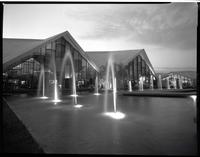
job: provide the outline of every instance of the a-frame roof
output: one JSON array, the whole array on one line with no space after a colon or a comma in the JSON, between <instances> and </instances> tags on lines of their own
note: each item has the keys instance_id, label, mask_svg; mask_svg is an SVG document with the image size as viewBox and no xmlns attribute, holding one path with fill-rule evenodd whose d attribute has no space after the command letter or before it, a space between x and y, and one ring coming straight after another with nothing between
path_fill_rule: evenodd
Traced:
<instances>
[{"instance_id":1,"label":"a-frame roof","mask_svg":"<svg viewBox=\"0 0 200 157\"><path fill-rule=\"evenodd\" d=\"M18 56L24 54L22 53L26 52L31 49L37 46L43 42L43 40L31 39L20 39L8 38L4 38L3 41L3 64L10 61L11 60Z\"/></svg>"},{"instance_id":2,"label":"a-frame roof","mask_svg":"<svg viewBox=\"0 0 200 157\"><path fill-rule=\"evenodd\" d=\"M111 51L86 51L86 53L93 59L97 66L107 65L106 64L110 55L112 55L113 59L115 63L120 64L126 65L129 62L134 58L139 55L141 56L143 60L145 60L146 63L150 68L153 74L155 75L155 72L153 67L150 61L149 60L147 55L144 49L138 49L134 50L129 50Z\"/></svg>"},{"instance_id":3,"label":"a-frame roof","mask_svg":"<svg viewBox=\"0 0 200 157\"><path fill-rule=\"evenodd\" d=\"M65 31L65 32L58 34L49 38L43 40L29 39L3 39L3 71L5 71L11 66L17 65L18 64L23 61L24 61L35 54L39 53L38 50L40 48L46 44L56 40L62 37L72 45L82 56L84 58L93 66L93 68L99 71L99 69L86 53L84 51L80 46L70 34L68 31Z\"/></svg>"}]
</instances>

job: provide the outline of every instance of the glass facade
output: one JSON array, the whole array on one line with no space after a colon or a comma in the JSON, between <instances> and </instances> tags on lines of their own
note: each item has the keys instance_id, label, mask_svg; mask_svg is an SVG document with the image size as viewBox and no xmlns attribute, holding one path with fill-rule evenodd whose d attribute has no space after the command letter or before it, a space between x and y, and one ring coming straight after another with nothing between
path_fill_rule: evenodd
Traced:
<instances>
[{"instance_id":1,"label":"glass facade","mask_svg":"<svg viewBox=\"0 0 200 157\"><path fill-rule=\"evenodd\" d=\"M139 85L139 78L142 77L144 78L144 88L150 88L150 78L152 74L154 78L155 77L153 72L151 71L149 67L146 63L144 59L139 55L138 55L130 61L125 65L120 63L114 65L115 69L115 73L117 81L117 88L120 89L128 89L129 81L131 81L132 87L134 89L138 89ZM105 82L105 72L106 66L103 67L105 68L101 68L100 73L100 80L104 80Z\"/></svg>"},{"instance_id":2,"label":"glass facade","mask_svg":"<svg viewBox=\"0 0 200 157\"><path fill-rule=\"evenodd\" d=\"M45 87L49 89L53 88L54 76L56 70L56 78L62 90L71 90L72 82L72 65L73 63L74 67L76 83L77 90L82 89L87 89L95 86L95 78L97 74L96 70L92 67L85 57L69 43L62 37L54 41L49 42L44 45L38 49L36 55L34 55L29 59L10 69L5 73L4 78L4 89L8 89L8 85L13 86L18 86L13 88L13 90L17 89L22 87L25 88L37 89L37 84L38 86L39 81L41 66L44 65L46 83ZM64 51L70 51L72 59L72 63L69 57L64 64L64 71L62 75L61 74L62 63L66 53L68 53Z\"/></svg>"},{"instance_id":3,"label":"glass facade","mask_svg":"<svg viewBox=\"0 0 200 157\"><path fill-rule=\"evenodd\" d=\"M38 76L39 78L40 70L40 63L36 60L33 58L31 58L27 60L26 61L21 63L16 66L15 66L11 69L8 70L5 74L3 78L3 84L4 90L7 89L5 90L11 91L22 88L29 88L27 89L33 88L37 88Z\"/></svg>"},{"instance_id":4,"label":"glass facade","mask_svg":"<svg viewBox=\"0 0 200 157\"><path fill-rule=\"evenodd\" d=\"M144 78L144 88L150 88L150 76L154 74L153 73L150 69L148 65L146 63L144 59L139 55L138 56L131 60L128 64L128 68L129 72L128 71L129 77L129 81L133 82L132 83L132 87L136 89L138 88L138 86L139 78L142 77ZM125 85L128 86L128 85L129 84Z\"/></svg>"}]
</instances>

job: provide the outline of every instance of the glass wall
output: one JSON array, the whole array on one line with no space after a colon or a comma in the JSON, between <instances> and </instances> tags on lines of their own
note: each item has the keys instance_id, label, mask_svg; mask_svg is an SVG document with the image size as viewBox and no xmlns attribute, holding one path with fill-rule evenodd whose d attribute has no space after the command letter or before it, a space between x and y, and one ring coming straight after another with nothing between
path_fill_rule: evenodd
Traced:
<instances>
[{"instance_id":1,"label":"glass wall","mask_svg":"<svg viewBox=\"0 0 200 157\"><path fill-rule=\"evenodd\" d=\"M11 69L9 69L5 74L7 75L5 75L3 83L4 83L3 87L6 88L7 91L10 91L22 88L29 88L27 89L33 88L37 88L37 84L40 71L40 63L33 58L31 58L27 60L16 66Z\"/></svg>"},{"instance_id":2,"label":"glass wall","mask_svg":"<svg viewBox=\"0 0 200 157\"><path fill-rule=\"evenodd\" d=\"M72 83L72 68L71 63L68 58L65 64L64 74L60 79L61 73L62 62L65 55L65 48L68 47L71 53L74 66L76 82L77 89L89 88L94 85L97 73L95 69L94 69L83 55L62 37L54 41L49 42L44 45L37 50L33 57L24 62L23 62L16 66L6 72L7 75L4 76L5 80L12 78L12 81L3 81L6 82L11 82L15 84L21 83L28 88L37 88L40 72L40 65L44 63L46 84L46 88L53 88L54 76L54 66L56 70L57 81L59 81L60 88L65 88L70 90ZM55 62L55 66L54 65Z\"/></svg>"},{"instance_id":3,"label":"glass wall","mask_svg":"<svg viewBox=\"0 0 200 157\"><path fill-rule=\"evenodd\" d=\"M132 86L136 89L138 88L138 85L139 77L143 76L145 80L144 81L144 88L149 88L150 86L150 75L152 75L152 71L151 73L149 66L146 63L144 59L139 55L136 57L128 63L128 67L129 71L128 73L129 75L128 79L132 82Z\"/></svg>"}]
</instances>

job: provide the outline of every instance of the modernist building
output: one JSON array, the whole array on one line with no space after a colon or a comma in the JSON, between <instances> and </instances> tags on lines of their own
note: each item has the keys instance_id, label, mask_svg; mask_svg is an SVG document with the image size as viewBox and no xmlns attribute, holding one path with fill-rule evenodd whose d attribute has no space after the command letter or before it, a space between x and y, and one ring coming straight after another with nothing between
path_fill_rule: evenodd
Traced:
<instances>
[{"instance_id":1,"label":"modernist building","mask_svg":"<svg viewBox=\"0 0 200 157\"><path fill-rule=\"evenodd\" d=\"M77 90L85 90L93 88L95 86L96 78L98 78L100 87L105 87L105 79L106 65L109 57L111 54L113 58L118 89L128 89L128 81L131 81L133 89L138 89L139 81L142 76L144 83L144 88L150 88L150 79L153 78L156 82L156 77L155 72L148 58L144 49L120 51L109 51L85 52L67 31L44 40L24 39L3 39L3 89L7 91L18 91L26 89L37 90L41 78L42 70L45 80L45 85L46 91L52 91L54 86L55 80L61 92L70 91L72 88L73 68L75 73L76 86ZM66 54L72 54L67 57L66 59Z\"/></svg>"},{"instance_id":2,"label":"modernist building","mask_svg":"<svg viewBox=\"0 0 200 157\"><path fill-rule=\"evenodd\" d=\"M112 51L94 51L86 52L99 68L100 75L99 78L99 82L100 86L104 87L105 85L105 75L106 67L109 56L112 56L115 67L115 72L117 84L117 88L120 89L127 89L128 87L128 82L131 81L132 87L134 89L138 89L139 83L141 76L144 81L144 88L150 88L151 83L150 82L151 77L153 78L154 82L154 86L155 88L157 78L153 67L150 61L149 60L147 55L144 49L140 49L138 50L132 50Z\"/></svg>"},{"instance_id":3,"label":"modernist building","mask_svg":"<svg viewBox=\"0 0 200 157\"><path fill-rule=\"evenodd\" d=\"M74 65L76 84L78 90L85 89L89 88L95 84L95 79L99 70L99 69L91 59L87 55L79 45L67 31L62 33L46 39L44 40L20 39L3 39L3 89L7 91L16 91L22 89L37 89L41 73L42 67L44 67L45 79L45 85L46 91L51 91L53 87L55 75L56 72L57 83L60 88L64 91L70 90L72 85L72 64ZM61 74L61 70L64 58L66 53L70 52L72 57L73 63L70 62L70 58L69 57L64 65L63 75Z\"/></svg>"}]
</instances>

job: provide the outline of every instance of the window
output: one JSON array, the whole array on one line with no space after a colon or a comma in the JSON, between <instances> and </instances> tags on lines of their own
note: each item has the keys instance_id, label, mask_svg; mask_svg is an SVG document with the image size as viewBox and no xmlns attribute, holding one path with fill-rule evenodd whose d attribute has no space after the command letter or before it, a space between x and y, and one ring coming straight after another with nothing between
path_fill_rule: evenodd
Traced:
<instances>
[{"instance_id":1,"label":"window","mask_svg":"<svg viewBox=\"0 0 200 157\"><path fill-rule=\"evenodd\" d=\"M74 62L74 67L76 75L76 79L78 76L78 52L76 51L74 51L74 60L73 58Z\"/></svg>"},{"instance_id":2,"label":"window","mask_svg":"<svg viewBox=\"0 0 200 157\"><path fill-rule=\"evenodd\" d=\"M129 67L130 80L131 78L132 80L132 74L133 76L132 69L132 62L130 62Z\"/></svg>"},{"instance_id":3,"label":"window","mask_svg":"<svg viewBox=\"0 0 200 157\"><path fill-rule=\"evenodd\" d=\"M62 57L61 54L61 45L60 44L56 44L56 51L55 56L61 58Z\"/></svg>"},{"instance_id":4,"label":"window","mask_svg":"<svg viewBox=\"0 0 200 157\"><path fill-rule=\"evenodd\" d=\"M86 67L87 69L86 64L87 64L86 60L82 58L82 66L81 75L82 79L84 79L85 81L86 77Z\"/></svg>"},{"instance_id":5,"label":"window","mask_svg":"<svg viewBox=\"0 0 200 157\"><path fill-rule=\"evenodd\" d=\"M78 52L78 71L79 79L81 79L81 75L82 65L82 57Z\"/></svg>"},{"instance_id":6,"label":"window","mask_svg":"<svg viewBox=\"0 0 200 157\"><path fill-rule=\"evenodd\" d=\"M135 58L133 62L134 68L134 80L137 80L138 79L137 72L137 58Z\"/></svg>"},{"instance_id":7,"label":"window","mask_svg":"<svg viewBox=\"0 0 200 157\"><path fill-rule=\"evenodd\" d=\"M141 60L140 56L136 57L138 58L138 65L137 63L138 69L138 76L141 76Z\"/></svg>"},{"instance_id":8,"label":"window","mask_svg":"<svg viewBox=\"0 0 200 157\"><path fill-rule=\"evenodd\" d=\"M46 49L52 49L52 47L51 43L47 43L46 45Z\"/></svg>"},{"instance_id":9,"label":"window","mask_svg":"<svg viewBox=\"0 0 200 157\"><path fill-rule=\"evenodd\" d=\"M142 58L142 75L145 76L145 74L146 64L144 60Z\"/></svg>"}]
</instances>

